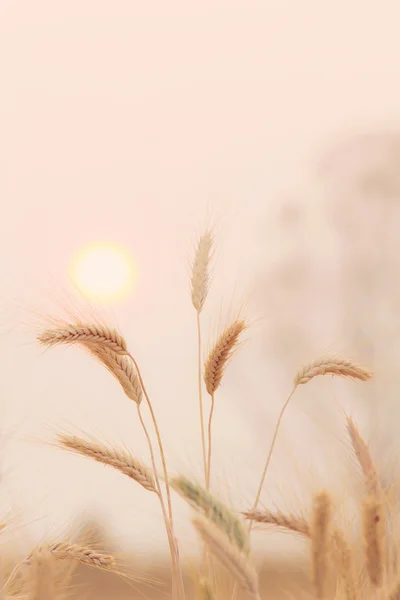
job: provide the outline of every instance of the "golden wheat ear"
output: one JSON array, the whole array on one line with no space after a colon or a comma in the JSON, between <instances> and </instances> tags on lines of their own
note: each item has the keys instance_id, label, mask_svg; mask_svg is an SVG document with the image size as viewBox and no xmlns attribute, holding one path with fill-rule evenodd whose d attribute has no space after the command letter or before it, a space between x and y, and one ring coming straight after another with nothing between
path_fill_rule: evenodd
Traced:
<instances>
[{"instance_id":1,"label":"golden wheat ear","mask_svg":"<svg viewBox=\"0 0 400 600\"><path fill-rule=\"evenodd\" d=\"M117 354L124 355L128 354L125 338L115 330L105 325L97 324L74 324L72 323L65 326L60 326L43 331L38 337L39 344L47 346L53 346L61 344L79 344L91 347L97 347L100 345L108 348Z\"/></svg>"},{"instance_id":2,"label":"golden wheat ear","mask_svg":"<svg viewBox=\"0 0 400 600\"><path fill-rule=\"evenodd\" d=\"M58 446L67 450L73 453L85 456L103 464L110 466L131 478L147 490L157 494L155 480L151 470L125 450L119 449L110 445L103 444L94 440L88 440L80 437L58 434Z\"/></svg>"},{"instance_id":3,"label":"golden wheat ear","mask_svg":"<svg viewBox=\"0 0 400 600\"><path fill-rule=\"evenodd\" d=\"M250 510L250 511L243 513L246 520L273 526L293 532L298 533L306 537L310 537L310 527L307 521L303 517L291 514L286 514L280 511L273 512L266 510L262 511L256 510Z\"/></svg>"},{"instance_id":4,"label":"golden wheat ear","mask_svg":"<svg viewBox=\"0 0 400 600\"><path fill-rule=\"evenodd\" d=\"M325 491L321 491L314 499L311 529L311 540L313 579L315 593L318 600L326 600L326 593L328 574L328 563L332 505L330 495Z\"/></svg>"},{"instance_id":5,"label":"golden wheat ear","mask_svg":"<svg viewBox=\"0 0 400 600\"><path fill-rule=\"evenodd\" d=\"M237 320L227 327L226 327L218 339L215 345L210 352L204 367L204 379L207 391L210 395L214 394L220 385L227 364L238 342L240 336L246 328L246 324L244 320Z\"/></svg>"},{"instance_id":6,"label":"golden wheat ear","mask_svg":"<svg viewBox=\"0 0 400 600\"><path fill-rule=\"evenodd\" d=\"M376 587L382 587L384 580L384 568L385 560L384 556L385 548L385 530L383 505L381 496L370 496L365 499L363 506L363 529L365 549L366 569L367 573L372 584Z\"/></svg>"},{"instance_id":7,"label":"golden wheat ear","mask_svg":"<svg viewBox=\"0 0 400 600\"><path fill-rule=\"evenodd\" d=\"M346 600L360 600L360 596L355 574L353 555L350 545L341 531L335 530L332 535L332 558L344 587L344 591Z\"/></svg>"},{"instance_id":8,"label":"golden wheat ear","mask_svg":"<svg viewBox=\"0 0 400 600\"><path fill-rule=\"evenodd\" d=\"M294 380L295 386L305 384L312 380L315 377L329 374L335 376L356 379L362 381L368 381L372 376L372 372L349 359L346 359L335 356L328 356L326 357L319 358L304 366L296 373Z\"/></svg>"},{"instance_id":9,"label":"golden wheat ear","mask_svg":"<svg viewBox=\"0 0 400 600\"><path fill-rule=\"evenodd\" d=\"M378 473L370 452L368 445L364 440L354 422L350 417L346 417L347 429L352 445L353 449L364 476L366 490L368 494L373 496L381 493L381 487Z\"/></svg>"},{"instance_id":10,"label":"golden wheat ear","mask_svg":"<svg viewBox=\"0 0 400 600\"><path fill-rule=\"evenodd\" d=\"M210 277L209 269L211 260L213 243L214 239L211 231L207 230L200 238L196 250L192 266L191 291L192 303L198 314L202 311L208 294Z\"/></svg>"},{"instance_id":11,"label":"golden wheat ear","mask_svg":"<svg viewBox=\"0 0 400 600\"><path fill-rule=\"evenodd\" d=\"M133 362L129 356L118 354L106 346L96 346L92 345L87 347L89 353L101 363L114 377L120 384L126 396L139 405L142 401L143 393L142 387Z\"/></svg>"}]
</instances>

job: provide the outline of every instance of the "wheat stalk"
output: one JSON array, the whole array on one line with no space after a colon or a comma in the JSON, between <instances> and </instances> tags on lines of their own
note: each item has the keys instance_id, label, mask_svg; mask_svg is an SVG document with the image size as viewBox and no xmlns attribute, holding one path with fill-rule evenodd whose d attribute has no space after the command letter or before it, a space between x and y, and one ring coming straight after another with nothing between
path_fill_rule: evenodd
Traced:
<instances>
[{"instance_id":1,"label":"wheat stalk","mask_svg":"<svg viewBox=\"0 0 400 600\"><path fill-rule=\"evenodd\" d=\"M259 590L258 577L255 568L248 558L231 543L228 536L220 530L212 523L203 518L198 517L192 521L195 528L200 537L208 549L215 557L231 574L242 588L258 600L259 600Z\"/></svg>"},{"instance_id":2,"label":"wheat stalk","mask_svg":"<svg viewBox=\"0 0 400 600\"><path fill-rule=\"evenodd\" d=\"M372 377L372 373L367 369L357 364L350 360L334 356L329 356L317 359L302 367L296 374L294 381L295 386L308 383L312 379L318 376L329 374L342 377L357 379L361 381L366 381Z\"/></svg>"},{"instance_id":3,"label":"wheat stalk","mask_svg":"<svg viewBox=\"0 0 400 600\"><path fill-rule=\"evenodd\" d=\"M172 564L180 586L179 594L182 599L184 595L182 574L178 561L179 552L177 542L174 536L173 527L173 518L165 456L160 433L153 408L142 379L138 365L134 358L128 351L125 339L115 330L103 325L92 325L71 324L45 331L37 338L41 344L51 346L62 343L72 344L77 343L90 351L94 349L102 351L106 348L118 354L125 355L131 360L136 372L141 390L142 390L149 408L155 430L161 458L165 482L168 507L168 515L166 509L155 463L154 453L150 436L140 411L140 404L137 403L139 418L149 446L155 480L171 552Z\"/></svg>"},{"instance_id":4,"label":"wheat stalk","mask_svg":"<svg viewBox=\"0 0 400 600\"><path fill-rule=\"evenodd\" d=\"M326 589L328 565L329 544L331 517L331 501L328 493L322 490L315 498L313 508L311 531L311 544L314 588L317 600L324 600L326 597Z\"/></svg>"},{"instance_id":5,"label":"wheat stalk","mask_svg":"<svg viewBox=\"0 0 400 600\"><path fill-rule=\"evenodd\" d=\"M366 558L366 569L370 580L373 585L377 587L381 587L383 583L384 571L384 525L382 500L380 496L373 495L366 498L363 505L363 529Z\"/></svg>"},{"instance_id":6,"label":"wheat stalk","mask_svg":"<svg viewBox=\"0 0 400 600\"><path fill-rule=\"evenodd\" d=\"M142 401L143 392L134 366L131 359L127 356L118 354L106 346L101 346L97 347L88 347L90 353L102 363L117 380L120 384L127 397L129 398L138 404Z\"/></svg>"},{"instance_id":7,"label":"wheat stalk","mask_svg":"<svg viewBox=\"0 0 400 600\"><path fill-rule=\"evenodd\" d=\"M203 309L204 305L209 289L209 269L211 258L212 248L214 239L211 231L206 231L200 238L196 250L192 266L191 291L192 302L195 309L199 314Z\"/></svg>"},{"instance_id":8,"label":"wheat stalk","mask_svg":"<svg viewBox=\"0 0 400 600\"><path fill-rule=\"evenodd\" d=\"M290 514L288 515L281 512L282 511L273 512L266 510L262 511L256 510L250 510L250 511L243 513L246 520L271 525L298 533L309 538L310 534L310 526L304 518Z\"/></svg>"},{"instance_id":9,"label":"wheat stalk","mask_svg":"<svg viewBox=\"0 0 400 600\"><path fill-rule=\"evenodd\" d=\"M37 337L40 344L48 346L54 346L60 344L73 344L75 343L88 346L99 345L107 347L112 350L117 354L123 355L127 355L127 345L125 339L115 330L105 325L97 324L75 324L71 323L64 326L48 329L44 331Z\"/></svg>"},{"instance_id":10,"label":"wheat stalk","mask_svg":"<svg viewBox=\"0 0 400 600\"><path fill-rule=\"evenodd\" d=\"M172 480L171 487L182 497L196 510L204 515L215 525L228 536L230 542L238 547L243 553L249 553L249 541L248 534L244 525L240 518L224 504L207 490L183 476L181 476Z\"/></svg>"},{"instance_id":11,"label":"wheat stalk","mask_svg":"<svg viewBox=\"0 0 400 600\"><path fill-rule=\"evenodd\" d=\"M94 441L84 439L76 436L64 435L58 434L58 441L60 446L67 449L71 452L85 456L103 464L110 466L131 478L147 490L158 494L156 489L154 477L150 469L149 469L139 461L132 456L129 452Z\"/></svg>"},{"instance_id":12,"label":"wheat stalk","mask_svg":"<svg viewBox=\"0 0 400 600\"><path fill-rule=\"evenodd\" d=\"M203 309L209 288L209 270L213 241L213 237L210 231L206 231L200 238L198 244L192 266L191 293L193 306L196 310L197 338L197 360L198 382L198 391L201 439L203 464L205 484L207 480L207 457L205 431L203 402L202 385L202 354L201 327L200 316Z\"/></svg>"},{"instance_id":13,"label":"wheat stalk","mask_svg":"<svg viewBox=\"0 0 400 600\"><path fill-rule=\"evenodd\" d=\"M344 585L345 590L346 600L359 600L359 596L357 584L355 580L353 558L352 552L349 544L340 531L336 529L332 536L332 552L334 561Z\"/></svg>"},{"instance_id":14,"label":"wheat stalk","mask_svg":"<svg viewBox=\"0 0 400 600\"><path fill-rule=\"evenodd\" d=\"M374 463L367 444L362 437L358 429L353 421L350 417L346 417L347 424L347 428L352 444L353 449L360 465L365 479L365 483L368 494L372 496L376 495L380 493L380 486L378 473Z\"/></svg>"}]
</instances>

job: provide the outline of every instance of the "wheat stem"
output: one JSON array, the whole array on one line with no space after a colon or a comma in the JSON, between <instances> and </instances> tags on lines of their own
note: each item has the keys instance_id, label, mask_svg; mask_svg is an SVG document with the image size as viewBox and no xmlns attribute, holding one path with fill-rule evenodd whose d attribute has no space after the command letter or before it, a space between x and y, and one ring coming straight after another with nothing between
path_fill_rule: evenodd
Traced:
<instances>
[{"instance_id":1,"label":"wheat stem","mask_svg":"<svg viewBox=\"0 0 400 600\"><path fill-rule=\"evenodd\" d=\"M215 404L215 396L213 392L211 395L211 405L208 423L208 453L207 468L206 489L208 490L210 489L211 467L212 445L212 421L214 412Z\"/></svg>"},{"instance_id":2,"label":"wheat stem","mask_svg":"<svg viewBox=\"0 0 400 600\"><path fill-rule=\"evenodd\" d=\"M272 441L268 452L264 468L259 486L257 492L254 504L250 512L253 512L257 510L260 499L266 476L270 463L272 455L275 445L281 422L287 407L297 387L295 386L288 397L283 406L280 412L275 428ZM251 531L253 524L253 519L250 519L249 528L249 532Z\"/></svg>"},{"instance_id":3,"label":"wheat stem","mask_svg":"<svg viewBox=\"0 0 400 600\"><path fill-rule=\"evenodd\" d=\"M205 485L207 482L207 462L206 445L205 436L204 413L203 403L202 386L202 364L201 341L201 332L200 311L196 312L197 320L197 334L198 356L198 387L199 407L200 421L201 437L202 451L203 461L204 477Z\"/></svg>"},{"instance_id":4,"label":"wheat stem","mask_svg":"<svg viewBox=\"0 0 400 600\"><path fill-rule=\"evenodd\" d=\"M170 491L169 478L166 463L164 451L156 417L139 368L137 362L130 353L129 355L136 369L137 375L150 412L157 439L162 465L165 486L167 498L168 512L168 516L165 512L166 523L169 522L172 547L171 551L173 562L177 577L178 594L183 600L185 596L183 581L183 577L179 559L179 550L177 541L174 535L172 505ZM155 468L154 453L152 449L151 440L140 411L140 405L137 405L140 420L149 444L149 450L151 446L153 468ZM159 489L161 494L161 488L156 469L155 472L156 481L158 480Z\"/></svg>"}]
</instances>

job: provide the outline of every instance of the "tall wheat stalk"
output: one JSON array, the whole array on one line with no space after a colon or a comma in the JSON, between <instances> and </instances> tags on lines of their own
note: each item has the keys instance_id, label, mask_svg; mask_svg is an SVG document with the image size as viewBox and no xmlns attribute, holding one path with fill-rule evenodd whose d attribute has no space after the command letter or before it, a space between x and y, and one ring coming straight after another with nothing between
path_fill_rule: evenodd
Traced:
<instances>
[{"instance_id":1,"label":"tall wheat stalk","mask_svg":"<svg viewBox=\"0 0 400 600\"><path fill-rule=\"evenodd\" d=\"M346 378L356 379L362 381L366 381L372 377L372 373L367 369L357 364L350 360L334 356L330 356L317 359L299 369L294 378L294 386L283 406L279 414L277 422L275 426L272 441L267 456L266 462L263 470L252 511L257 510L262 491L269 466L282 420L286 410L298 386L306 384L315 377L329 374ZM253 524L252 518L249 524L249 531L251 531Z\"/></svg>"},{"instance_id":2,"label":"tall wheat stalk","mask_svg":"<svg viewBox=\"0 0 400 600\"><path fill-rule=\"evenodd\" d=\"M156 485L165 525L170 548L173 573L173 584L176 589L177 597L183 600L185 596L182 571L180 564L178 543L174 535L172 507L167 467L160 433L153 407L146 389L137 363L133 356L128 352L126 341L121 334L105 325L93 324L73 323L47 330L39 335L38 340L42 345L51 346L59 344L77 344L87 350L101 362L115 377L119 381L127 396L134 400L137 406L139 420L148 444ZM168 508L166 508L158 473L152 442L141 412L141 404L142 392L146 400L152 419L157 439L164 476ZM131 361L136 371L133 371L126 362L126 358Z\"/></svg>"},{"instance_id":3,"label":"tall wheat stalk","mask_svg":"<svg viewBox=\"0 0 400 600\"><path fill-rule=\"evenodd\" d=\"M208 293L209 289L210 273L209 273L213 242L213 235L208 229L200 238L196 250L192 266L191 291L192 304L196 311L197 339L197 364L198 392L200 425L204 480L206 484L207 478L207 455L204 416L202 385L202 346L201 323L201 316Z\"/></svg>"}]
</instances>

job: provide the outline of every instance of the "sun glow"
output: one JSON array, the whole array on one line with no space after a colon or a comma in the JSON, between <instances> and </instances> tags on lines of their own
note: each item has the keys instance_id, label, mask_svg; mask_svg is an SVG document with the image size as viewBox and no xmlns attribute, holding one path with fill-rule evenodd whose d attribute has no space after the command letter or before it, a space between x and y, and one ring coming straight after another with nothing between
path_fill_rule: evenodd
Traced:
<instances>
[{"instance_id":1,"label":"sun glow","mask_svg":"<svg viewBox=\"0 0 400 600\"><path fill-rule=\"evenodd\" d=\"M110 243L99 243L86 246L78 252L72 263L71 273L74 283L80 292L89 298L109 302L117 301L126 297L133 288L135 277L135 267L132 259L125 249Z\"/></svg>"}]
</instances>

